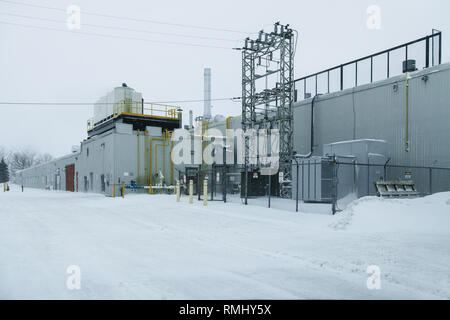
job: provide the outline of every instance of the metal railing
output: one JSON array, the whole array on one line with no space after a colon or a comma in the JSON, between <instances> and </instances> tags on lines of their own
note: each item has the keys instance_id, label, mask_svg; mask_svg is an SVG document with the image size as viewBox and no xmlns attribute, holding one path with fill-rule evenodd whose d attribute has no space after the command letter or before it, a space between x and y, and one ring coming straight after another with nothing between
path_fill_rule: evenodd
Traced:
<instances>
[{"instance_id":1,"label":"metal railing","mask_svg":"<svg viewBox=\"0 0 450 320\"><path fill-rule=\"evenodd\" d=\"M87 131L93 130L95 126L104 123L112 118L116 118L123 114L128 115L144 116L147 117L164 119L177 120L181 120L181 116L182 108L175 106L148 102L138 101L128 101L124 100L117 103L114 103L109 115L104 119L95 123L94 117L87 120Z\"/></svg>"},{"instance_id":2,"label":"metal railing","mask_svg":"<svg viewBox=\"0 0 450 320\"><path fill-rule=\"evenodd\" d=\"M296 87L301 89L302 96L297 94L297 100L302 100L318 94L326 94L341 91L347 88L369 83L379 80L383 80L403 73L393 71L394 67L400 68L402 62L411 59L421 59L418 64L424 68L428 68L442 63L442 33L434 29L432 34L404 44L363 57L304 77L294 80ZM381 76L376 77L376 72L379 68L374 69L374 64L384 56L385 62L385 66ZM368 76L366 81L362 80L360 75L363 65L367 61ZM419 44L425 45L419 51L415 50ZM399 62L399 57L394 57L399 51L402 58ZM352 74L350 80L345 75L350 71ZM393 59L398 64L393 67L392 64ZM336 89L332 88L335 83L337 83ZM336 81L332 81L333 74Z\"/></svg>"},{"instance_id":3,"label":"metal railing","mask_svg":"<svg viewBox=\"0 0 450 320\"><path fill-rule=\"evenodd\" d=\"M121 114L142 115L151 117L168 119L179 120L181 119L181 109L178 107L169 105L138 101L121 101L113 105L113 118L120 116Z\"/></svg>"}]
</instances>

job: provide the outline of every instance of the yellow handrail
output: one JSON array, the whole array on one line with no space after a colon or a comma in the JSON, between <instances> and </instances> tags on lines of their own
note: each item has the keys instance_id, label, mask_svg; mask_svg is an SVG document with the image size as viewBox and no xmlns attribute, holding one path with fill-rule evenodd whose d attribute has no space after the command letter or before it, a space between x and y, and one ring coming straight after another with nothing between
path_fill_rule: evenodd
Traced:
<instances>
[{"instance_id":1,"label":"yellow handrail","mask_svg":"<svg viewBox=\"0 0 450 320\"><path fill-rule=\"evenodd\" d=\"M177 120L181 120L181 109L176 106L146 102L132 101L127 101L123 100L113 105L113 118L117 117L122 114L129 114L145 116Z\"/></svg>"}]
</instances>

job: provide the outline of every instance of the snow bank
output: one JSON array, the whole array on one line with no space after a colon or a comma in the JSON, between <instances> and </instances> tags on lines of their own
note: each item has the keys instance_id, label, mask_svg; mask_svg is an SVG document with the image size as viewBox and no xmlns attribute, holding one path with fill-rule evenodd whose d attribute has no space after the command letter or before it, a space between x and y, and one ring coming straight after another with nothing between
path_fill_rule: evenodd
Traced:
<instances>
[{"instance_id":1,"label":"snow bank","mask_svg":"<svg viewBox=\"0 0 450 320\"><path fill-rule=\"evenodd\" d=\"M383 232L446 233L450 231L450 192L432 195L424 198L408 199L384 199L376 197L368 197L357 200L351 203L338 217L337 221L334 222L329 226L335 229L348 229L353 231L370 232Z\"/></svg>"}]
</instances>

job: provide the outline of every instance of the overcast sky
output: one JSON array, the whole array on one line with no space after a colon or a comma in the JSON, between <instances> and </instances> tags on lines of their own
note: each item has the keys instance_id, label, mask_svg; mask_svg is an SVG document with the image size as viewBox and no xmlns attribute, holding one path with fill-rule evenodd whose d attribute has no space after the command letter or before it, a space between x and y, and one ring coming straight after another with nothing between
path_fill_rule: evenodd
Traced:
<instances>
[{"instance_id":1,"label":"overcast sky","mask_svg":"<svg viewBox=\"0 0 450 320\"><path fill-rule=\"evenodd\" d=\"M25 6L0 0L0 102L95 102L113 88L124 82L143 94L146 101L165 101L203 99L203 68L212 67L212 99L241 96L241 53L230 49L241 45L248 32L256 32L264 27L270 31L274 22L289 23L300 34L295 64L296 78L430 34L432 28L443 30L443 61L450 61L450 50L446 35L450 30L450 2L446 0L398 0L394 1L336 0L295 1L267 0L250 1L246 0L207 1L191 0L140 1L82 0L18 0L22 3L65 9L72 4L81 7L81 34L68 30L65 23L67 15L64 11ZM57 156L70 152L70 148L86 138L86 120L94 114L91 106L70 107L12 106L0 105L0 146L17 149L28 147ZM240 102L214 102L213 114L236 115L241 113ZM367 7L377 5L381 10L380 29L368 29L367 24ZM177 24L201 26L206 28L194 28L86 15L82 12L94 13ZM178 104L185 110L185 120L189 109L193 109L195 116L202 114L202 102ZM162 35L143 32L94 27L82 24L177 34L185 36ZM149 40L214 46L226 48L210 48L158 43ZM193 36L216 38L223 40L198 39ZM115 36L119 38L96 36L91 33ZM36 29L24 25L61 30ZM231 30L240 32L218 31L211 28ZM120 38L121 37L138 38L142 40Z\"/></svg>"}]
</instances>

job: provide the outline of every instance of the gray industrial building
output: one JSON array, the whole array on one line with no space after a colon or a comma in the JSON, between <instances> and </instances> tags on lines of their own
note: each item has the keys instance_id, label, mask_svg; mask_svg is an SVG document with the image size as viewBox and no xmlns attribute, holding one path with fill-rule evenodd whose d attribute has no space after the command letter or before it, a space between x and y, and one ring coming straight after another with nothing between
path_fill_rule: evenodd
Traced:
<instances>
[{"instance_id":1,"label":"gray industrial building","mask_svg":"<svg viewBox=\"0 0 450 320\"><path fill-rule=\"evenodd\" d=\"M389 75L388 61L388 78L360 85L356 79L356 86L346 89L342 87L336 92L318 94L316 78L316 94L312 95L303 90L303 100L293 103L292 148L298 159L292 162L292 198L297 194L297 175L295 171L296 162L306 160L311 166L311 159L318 161L325 156L338 156L342 160L352 158L353 163L365 164L376 158L376 165L388 164L399 168L389 173L389 177L399 177L407 171L411 171L412 178L417 184L421 195L450 190L450 170L443 170L450 167L450 64L431 63L427 62L422 70L411 71L395 76ZM18 181L26 187L48 188L60 190L114 194L114 185L138 186L144 188L171 186L187 170L184 165L173 165L171 158L173 143L170 139L172 131L181 127L181 110L175 107L163 106L162 114L151 113L156 106L146 106L140 95L130 88L120 88L100 100L94 119L89 122L88 139L82 142L80 149L67 156L45 164L18 172ZM347 191L356 193L358 197L374 194L373 179L386 178L386 170L382 175L378 169L365 171L361 168L353 168L351 175L344 173L350 171L342 169L340 175L341 189L346 191L339 197L345 197ZM205 113L195 124L191 113L188 128L204 126L221 130L225 137L227 129L241 129L243 121L241 115L227 118L220 116L212 117L210 113L210 102L205 97ZM366 156L362 152L347 154L348 147L336 148L331 144L342 143L370 146L374 140L380 143L375 154L366 146ZM311 188L304 185L306 175L303 167L300 173L301 199L307 200L304 190ZM205 96L211 97L210 81L211 75L210 69L205 75ZM354 186L344 186L349 180L363 181L364 186L355 191ZM232 165L228 172L242 172L244 166ZM433 171L416 170L415 167L432 167L437 169ZM105 102L113 104L110 109L99 107ZM424 39L428 42L434 39L434 35ZM269 117L277 113L270 111Z\"/></svg>"},{"instance_id":2,"label":"gray industrial building","mask_svg":"<svg viewBox=\"0 0 450 320\"><path fill-rule=\"evenodd\" d=\"M147 104L142 100L137 102L126 98L126 94L135 95L134 90L125 85L118 87L108 96L113 96L111 103L105 104L111 107L109 112L97 117L97 121L90 119L88 123L88 138L82 142L79 148L74 148L71 154L44 164L17 172L17 182L26 187L41 188L77 192L88 192L103 193L107 195L121 195L123 185L136 189L141 186L148 186L152 185L161 187L173 185L174 169L171 163L171 151L173 144L170 140L173 130L181 127L181 112L179 108L165 105ZM93 107L97 114L98 107ZM146 191L154 191L148 187ZM98 104L103 108L103 103Z\"/></svg>"}]
</instances>

